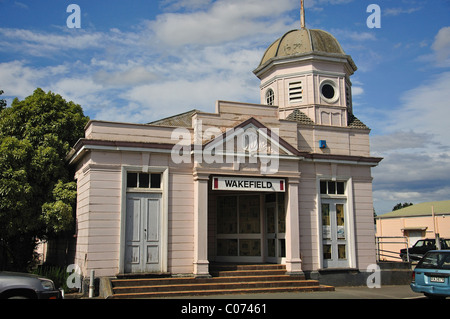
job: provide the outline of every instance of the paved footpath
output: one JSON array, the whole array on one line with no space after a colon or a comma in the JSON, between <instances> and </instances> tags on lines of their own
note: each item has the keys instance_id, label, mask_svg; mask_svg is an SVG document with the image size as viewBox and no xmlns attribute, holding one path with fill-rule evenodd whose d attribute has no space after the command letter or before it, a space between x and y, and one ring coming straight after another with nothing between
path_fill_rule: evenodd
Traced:
<instances>
[{"instance_id":1,"label":"paved footpath","mask_svg":"<svg viewBox=\"0 0 450 319\"><path fill-rule=\"evenodd\" d=\"M183 299L424 299L423 295L412 291L409 285L397 285L393 286L381 286L381 288L355 287L336 287L334 292L312 292L286 293L254 294L247 294L225 295L197 297L183 297Z\"/></svg>"}]
</instances>

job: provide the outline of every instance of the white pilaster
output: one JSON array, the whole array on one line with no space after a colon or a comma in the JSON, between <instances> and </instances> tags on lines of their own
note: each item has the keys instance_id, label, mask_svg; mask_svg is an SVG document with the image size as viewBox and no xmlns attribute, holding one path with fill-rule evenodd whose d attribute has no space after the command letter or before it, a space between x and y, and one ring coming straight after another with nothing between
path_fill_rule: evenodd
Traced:
<instances>
[{"instance_id":1,"label":"white pilaster","mask_svg":"<svg viewBox=\"0 0 450 319\"><path fill-rule=\"evenodd\" d=\"M298 193L299 178L289 178L288 183L288 197L286 217L286 265L287 273L291 275L303 275L302 266L302 261L300 257L300 241L299 226Z\"/></svg>"},{"instance_id":2,"label":"white pilaster","mask_svg":"<svg viewBox=\"0 0 450 319\"><path fill-rule=\"evenodd\" d=\"M208 240L208 233L207 229L208 219L208 184L209 176L195 173L194 176L194 263L194 275L197 277L210 277L209 271L208 250L207 246Z\"/></svg>"}]
</instances>

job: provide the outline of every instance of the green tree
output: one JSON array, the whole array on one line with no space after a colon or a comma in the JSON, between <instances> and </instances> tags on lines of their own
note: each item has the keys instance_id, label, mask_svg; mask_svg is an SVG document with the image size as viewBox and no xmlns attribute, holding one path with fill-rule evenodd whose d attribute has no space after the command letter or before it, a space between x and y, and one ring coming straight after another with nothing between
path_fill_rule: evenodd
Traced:
<instances>
[{"instance_id":1,"label":"green tree","mask_svg":"<svg viewBox=\"0 0 450 319\"><path fill-rule=\"evenodd\" d=\"M83 113L81 106L64 100L61 96L50 92L46 93L41 89L36 89L33 94L22 101L16 98L11 106L0 110L0 268L24 271L32 259L37 239L44 239L73 229L74 223L74 210L76 199L76 185L72 180L72 174L65 159L71 147L83 134L88 119Z\"/></svg>"},{"instance_id":2,"label":"green tree","mask_svg":"<svg viewBox=\"0 0 450 319\"><path fill-rule=\"evenodd\" d=\"M0 112L5 108L6 108L7 105L6 100L2 99L0 99ZM5 92L2 90L0 90L0 95L1 95Z\"/></svg>"},{"instance_id":3,"label":"green tree","mask_svg":"<svg viewBox=\"0 0 450 319\"><path fill-rule=\"evenodd\" d=\"M394 206L392 210L394 211L397 210L410 206L414 205L412 204L414 203L410 203L404 202L406 203L401 204L403 203L399 203Z\"/></svg>"}]
</instances>

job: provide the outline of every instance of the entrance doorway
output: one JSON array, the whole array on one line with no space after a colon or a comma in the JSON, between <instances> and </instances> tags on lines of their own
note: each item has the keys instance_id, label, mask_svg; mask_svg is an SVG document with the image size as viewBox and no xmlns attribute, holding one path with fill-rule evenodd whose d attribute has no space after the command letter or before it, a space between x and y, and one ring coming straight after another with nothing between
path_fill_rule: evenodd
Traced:
<instances>
[{"instance_id":1,"label":"entrance doorway","mask_svg":"<svg viewBox=\"0 0 450 319\"><path fill-rule=\"evenodd\" d=\"M285 238L286 228L286 213L284 199L284 193L273 193L265 196L265 206L266 228L266 261L273 263L284 263L286 255L286 242Z\"/></svg>"},{"instance_id":2,"label":"entrance doorway","mask_svg":"<svg viewBox=\"0 0 450 319\"><path fill-rule=\"evenodd\" d=\"M323 199L321 204L322 222L322 240L323 262L324 268L345 268L349 266L348 249L348 237L347 226L348 222L346 216L346 200L328 199Z\"/></svg>"},{"instance_id":3,"label":"entrance doorway","mask_svg":"<svg viewBox=\"0 0 450 319\"><path fill-rule=\"evenodd\" d=\"M125 236L126 240L125 253L125 273L161 272L161 200L162 194L140 193L127 193L126 220L126 232Z\"/></svg>"},{"instance_id":4,"label":"entrance doorway","mask_svg":"<svg viewBox=\"0 0 450 319\"><path fill-rule=\"evenodd\" d=\"M216 202L216 261L223 262L240 262L261 263L265 262L274 263L283 263L286 249L285 232L286 227L285 194L281 193L238 194L218 195Z\"/></svg>"}]
</instances>

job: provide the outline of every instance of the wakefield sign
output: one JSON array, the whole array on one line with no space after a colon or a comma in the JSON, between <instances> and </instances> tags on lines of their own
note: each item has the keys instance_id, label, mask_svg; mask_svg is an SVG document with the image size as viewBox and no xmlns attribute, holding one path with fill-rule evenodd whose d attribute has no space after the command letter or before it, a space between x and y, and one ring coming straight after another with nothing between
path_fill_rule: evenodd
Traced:
<instances>
[{"instance_id":1,"label":"wakefield sign","mask_svg":"<svg viewBox=\"0 0 450 319\"><path fill-rule=\"evenodd\" d=\"M271 192L285 192L285 179L267 178L238 177L213 177L212 184L212 190L217 190L248 191Z\"/></svg>"}]
</instances>

